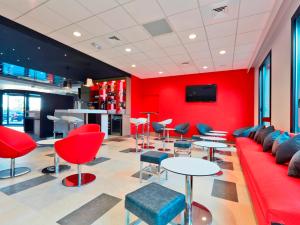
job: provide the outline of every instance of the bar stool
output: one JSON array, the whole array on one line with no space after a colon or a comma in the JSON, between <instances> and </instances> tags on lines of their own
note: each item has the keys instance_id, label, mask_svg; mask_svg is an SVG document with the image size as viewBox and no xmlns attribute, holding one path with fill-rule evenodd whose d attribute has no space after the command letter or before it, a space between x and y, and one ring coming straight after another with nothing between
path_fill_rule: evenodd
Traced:
<instances>
[{"instance_id":1,"label":"bar stool","mask_svg":"<svg viewBox=\"0 0 300 225\"><path fill-rule=\"evenodd\" d=\"M163 160L168 158L168 154L166 153L155 151L148 151L140 155L140 183L142 183L142 178L144 173L151 175L156 175L158 178L158 182L160 182L160 177L163 172L165 172L165 177L166 181L168 178L168 174L166 170L162 169L161 168L161 163ZM145 167L144 168L143 163L149 163L149 165Z\"/></svg>"},{"instance_id":2,"label":"bar stool","mask_svg":"<svg viewBox=\"0 0 300 225\"><path fill-rule=\"evenodd\" d=\"M55 126L56 122L57 122L62 119L59 118L51 115L47 115L47 119L53 121L53 138L56 139L56 135L57 131L56 128L56 124Z\"/></svg>"},{"instance_id":3,"label":"bar stool","mask_svg":"<svg viewBox=\"0 0 300 225\"><path fill-rule=\"evenodd\" d=\"M191 157L191 149L192 143L188 141L178 141L174 142L174 157L176 157L182 155L186 156Z\"/></svg>"},{"instance_id":4,"label":"bar stool","mask_svg":"<svg viewBox=\"0 0 300 225\"><path fill-rule=\"evenodd\" d=\"M142 126L141 133L140 138L141 136L142 142L142 143L138 145L142 147L143 150L145 146L145 136L146 138L145 133L145 125L146 125L148 121L147 118L140 117L142 118L138 118L138 121L141 126Z\"/></svg>"},{"instance_id":5,"label":"bar stool","mask_svg":"<svg viewBox=\"0 0 300 225\"><path fill-rule=\"evenodd\" d=\"M68 133L71 129L71 125L73 125L73 130L75 127L76 129L79 123L83 123L84 121L82 119L72 116L61 116L61 119L67 122L68 124Z\"/></svg>"},{"instance_id":6,"label":"bar stool","mask_svg":"<svg viewBox=\"0 0 300 225\"><path fill-rule=\"evenodd\" d=\"M136 139L135 148L135 152L141 152L141 149L139 149L139 143L138 145L139 137L139 126L141 125L143 126L142 130L144 130L144 125L146 122L144 122L143 118L130 118L130 123L134 125L135 127L135 141ZM143 140L142 149L144 145L144 136L142 136ZM147 119L145 120L147 121Z\"/></svg>"},{"instance_id":7,"label":"bar stool","mask_svg":"<svg viewBox=\"0 0 300 225\"><path fill-rule=\"evenodd\" d=\"M169 151L171 150L165 147L166 139L166 126L172 123L173 120L171 119L166 119L168 120L164 120L160 122L157 122L164 127L161 129L163 130L163 134L162 141L163 147L158 149L160 151Z\"/></svg>"}]
</instances>

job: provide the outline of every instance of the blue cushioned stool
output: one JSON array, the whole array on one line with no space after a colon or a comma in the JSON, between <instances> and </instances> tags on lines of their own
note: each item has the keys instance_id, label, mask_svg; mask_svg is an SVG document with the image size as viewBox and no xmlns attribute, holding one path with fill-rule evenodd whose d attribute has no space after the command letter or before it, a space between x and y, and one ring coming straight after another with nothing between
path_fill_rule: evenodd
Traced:
<instances>
[{"instance_id":1,"label":"blue cushioned stool","mask_svg":"<svg viewBox=\"0 0 300 225\"><path fill-rule=\"evenodd\" d=\"M196 141L200 140L198 141L202 140L200 137L200 135L193 135L192 138L192 140L198 140Z\"/></svg>"},{"instance_id":2,"label":"blue cushioned stool","mask_svg":"<svg viewBox=\"0 0 300 225\"><path fill-rule=\"evenodd\" d=\"M191 149L192 143L188 141L176 141L174 144L174 157L181 155L186 155L190 157L191 157Z\"/></svg>"},{"instance_id":3,"label":"blue cushioned stool","mask_svg":"<svg viewBox=\"0 0 300 225\"><path fill-rule=\"evenodd\" d=\"M181 213L181 224L184 225L184 218L185 200L185 196L182 194L160 185L156 183L151 183L137 190L126 195L125 199L126 217L126 225L134 224L138 224L139 222L143 221L150 225L167 225L168 223L172 223L175 217ZM130 221L130 215L131 213L138 217L138 220L132 223Z\"/></svg>"},{"instance_id":4,"label":"blue cushioned stool","mask_svg":"<svg viewBox=\"0 0 300 225\"><path fill-rule=\"evenodd\" d=\"M142 177L144 173L153 175L157 175L160 182L160 177L161 173L165 172L166 180L167 178L167 171L165 170L161 170L160 165L162 161L163 160L168 158L168 154L166 153L154 151L149 151L142 154L141 153L140 160L140 182L142 182ZM150 164L150 165L146 167L143 167L143 163L145 162ZM153 165L154 163L155 167L154 169Z\"/></svg>"}]
</instances>

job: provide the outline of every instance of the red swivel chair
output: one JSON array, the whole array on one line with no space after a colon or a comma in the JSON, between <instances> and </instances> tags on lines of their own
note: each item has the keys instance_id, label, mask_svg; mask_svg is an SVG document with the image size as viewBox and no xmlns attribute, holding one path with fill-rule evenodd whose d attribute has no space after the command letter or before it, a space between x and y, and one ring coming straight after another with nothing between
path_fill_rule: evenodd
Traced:
<instances>
[{"instance_id":1,"label":"red swivel chair","mask_svg":"<svg viewBox=\"0 0 300 225\"><path fill-rule=\"evenodd\" d=\"M93 124L88 124L74 130L65 138L61 140L56 142L54 146L56 151L58 155L66 161L78 165L78 173L69 176L63 179L62 183L66 186L71 187L84 185L89 183L95 180L96 176L94 174L86 173L81 173L81 165L89 162L93 160L99 150L104 138L105 133L99 131L100 127L99 124L96 132L95 130L96 126Z\"/></svg>"},{"instance_id":2,"label":"red swivel chair","mask_svg":"<svg viewBox=\"0 0 300 225\"><path fill-rule=\"evenodd\" d=\"M22 156L26 155L37 147L37 145L33 139L28 135L24 133L15 130L2 126L0 126L0 158L10 158L11 160L11 168L6 170L0 171L0 179L15 177L26 174L27 173L31 171L29 168L25 167L21 167L15 168L15 159Z\"/></svg>"}]
</instances>

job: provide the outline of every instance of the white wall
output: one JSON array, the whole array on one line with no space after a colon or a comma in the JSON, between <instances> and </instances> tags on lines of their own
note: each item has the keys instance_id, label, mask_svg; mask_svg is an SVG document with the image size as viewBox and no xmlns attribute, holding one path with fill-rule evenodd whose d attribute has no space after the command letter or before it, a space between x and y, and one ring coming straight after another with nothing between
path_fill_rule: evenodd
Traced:
<instances>
[{"instance_id":1,"label":"white wall","mask_svg":"<svg viewBox=\"0 0 300 225\"><path fill-rule=\"evenodd\" d=\"M271 113L272 125L274 125L276 129L280 129L290 131L290 101L291 57L291 18L300 4L300 0L284 0L284 1L262 45L259 52L254 61L255 73L255 124L258 120L258 73L259 67L271 49L272 53L272 68Z\"/></svg>"}]
</instances>

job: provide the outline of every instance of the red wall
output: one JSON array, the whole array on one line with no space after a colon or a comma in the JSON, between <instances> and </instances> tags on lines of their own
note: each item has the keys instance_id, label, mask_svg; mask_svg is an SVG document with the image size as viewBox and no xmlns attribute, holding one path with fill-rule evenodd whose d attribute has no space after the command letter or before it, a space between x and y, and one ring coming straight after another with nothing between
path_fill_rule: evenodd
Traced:
<instances>
[{"instance_id":1,"label":"red wall","mask_svg":"<svg viewBox=\"0 0 300 225\"><path fill-rule=\"evenodd\" d=\"M139 111L159 111L158 115L151 118L152 121L160 121L165 119L172 118L173 120L171 127L184 122L189 122L191 126L188 136L197 133L195 125L198 123L205 123L210 125L216 130L225 130L231 132L236 129L244 126L253 125L254 121L254 72L252 69L248 74L247 70L234 70L232 71L216 72L177 76L161 78L141 79L132 76L132 90L131 95L132 103L131 107L132 111L132 117L140 117ZM185 87L188 85L199 85L203 84L217 84L217 102L201 102L187 103L185 100Z\"/></svg>"}]
</instances>

